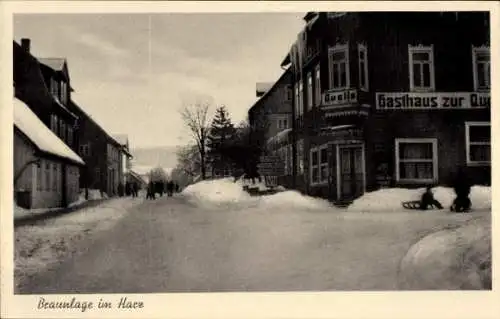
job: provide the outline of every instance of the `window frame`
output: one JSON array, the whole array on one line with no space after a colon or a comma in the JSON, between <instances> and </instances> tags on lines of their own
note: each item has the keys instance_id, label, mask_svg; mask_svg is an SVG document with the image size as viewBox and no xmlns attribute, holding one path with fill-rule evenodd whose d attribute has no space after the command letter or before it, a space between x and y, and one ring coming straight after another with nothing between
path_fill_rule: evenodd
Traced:
<instances>
[{"instance_id":1,"label":"window frame","mask_svg":"<svg viewBox=\"0 0 500 319\"><path fill-rule=\"evenodd\" d=\"M472 46L471 52L472 52L473 77L474 91L479 92L490 91L491 89L491 54L490 47L482 46L478 47ZM490 55L490 59L488 63L488 69L489 73L488 78L488 87L479 87L479 79L477 59L477 55L483 53L487 53Z\"/></svg>"},{"instance_id":2,"label":"window frame","mask_svg":"<svg viewBox=\"0 0 500 319\"><path fill-rule=\"evenodd\" d=\"M367 46L364 44L359 43L361 44L358 44L358 66L359 86L361 90L368 92L369 90L368 66ZM363 74L364 75L365 83L361 83L362 75ZM361 56L362 51L364 54L364 58L362 61ZM363 61L363 67L360 66Z\"/></svg>"},{"instance_id":3,"label":"window frame","mask_svg":"<svg viewBox=\"0 0 500 319\"><path fill-rule=\"evenodd\" d=\"M80 155L82 156L86 156L86 157L90 156L90 143L84 143L79 146Z\"/></svg>"},{"instance_id":4,"label":"window frame","mask_svg":"<svg viewBox=\"0 0 500 319\"><path fill-rule=\"evenodd\" d=\"M313 75L311 70L310 72L308 72L306 76L307 86L307 94L306 99L307 97L307 102L306 107L308 111L312 109L313 105Z\"/></svg>"},{"instance_id":5,"label":"window frame","mask_svg":"<svg viewBox=\"0 0 500 319\"><path fill-rule=\"evenodd\" d=\"M491 122L483 121L466 121L465 124L465 144L466 158L466 162L467 166L491 166ZM470 137L470 126L490 126L490 142L472 142L472 145L484 145L482 146L490 145L490 161L475 161L471 160L470 148L471 144Z\"/></svg>"},{"instance_id":6,"label":"window frame","mask_svg":"<svg viewBox=\"0 0 500 319\"><path fill-rule=\"evenodd\" d=\"M424 184L434 183L438 181L438 176L439 170L438 151L438 145L437 138L395 138L395 176L396 182L401 183ZM418 144L425 143L432 144L432 165L433 177L430 179L419 179L401 178L400 166L401 162L428 162L431 160L426 161L422 159L416 160L405 160L401 161L399 155L400 143L408 144L413 143Z\"/></svg>"},{"instance_id":7,"label":"window frame","mask_svg":"<svg viewBox=\"0 0 500 319\"><path fill-rule=\"evenodd\" d=\"M434 48L433 44L424 46L422 45L412 46L410 43L408 46L408 50L409 64L408 62L409 69L410 91L415 92L431 92L435 91L435 69ZM417 53L429 53L429 73L430 71L429 87L416 87L414 81L414 75L413 68L414 64L413 55L413 54ZM422 65L425 63L419 63Z\"/></svg>"},{"instance_id":8,"label":"window frame","mask_svg":"<svg viewBox=\"0 0 500 319\"><path fill-rule=\"evenodd\" d=\"M322 102L321 89L321 74L320 63L319 63L315 66L314 71L314 92L315 100L313 104L318 107L320 106Z\"/></svg>"},{"instance_id":9,"label":"window frame","mask_svg":"<svg viewBox=\"0 0 500 319\"><path fill-rule=\"evenodd\" d=\"M309 175L310 185L314 186L319 185L323 185L328 184L329 178L329 169L328 171L329 164L328 153L329 143L325 144L319 145L310 149L309 158ZM321 151L326 149L327 155L326 162L322 163L321 160ZM316 182L313 181L313 172L314 168L318 168L318 181ZM317 164L313 166L313 153L316 153L317 159ZM327 175L322 177L322 170L325 166L327 169Z\"/></svg>"},{"instance_id":10,"label":"window frame","mask_svg":"<svg viewBox=\"0 0 500 319\"><path fill-rule=\"evenodd\" d=\"M349 44L348 42L344 44L337 44L333 46L328 48L329 75L329 90L345 90L350 88L350 69L349 65L350 61L349 56ZM334 65L333 60L333 54L337 53L340 52L345 52L345 59L343 60L345 64L346 78L346 82L345 86L333 87L334 82L333 65Z\"/></svg>"}]
</instances>

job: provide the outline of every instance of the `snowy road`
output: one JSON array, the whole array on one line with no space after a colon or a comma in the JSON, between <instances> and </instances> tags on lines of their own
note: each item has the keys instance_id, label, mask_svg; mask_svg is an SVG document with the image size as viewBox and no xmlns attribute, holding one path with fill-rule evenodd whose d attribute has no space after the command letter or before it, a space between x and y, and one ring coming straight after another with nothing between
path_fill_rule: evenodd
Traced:
<instances>
[{"instance_id":1,"label":"snowy road","mask_svg":"<svg viewBox=\"0 0 500 319\"><path fill-rule=\"evenodd\" d=\"M203 209L180 196L172 198L166 197L131 207L125 216L111 228L84 242L78 253L55 269L27 279L20 284L17 293L112 293L239 291L349 290L380 290L395 289L398 263L412 243L430 230L471 218L473 214L450 214L435 211L422 213L358 213L329 210L262 209L257 205L244 209L227 206L223 210Z\"/></svg>"}]
</instances>

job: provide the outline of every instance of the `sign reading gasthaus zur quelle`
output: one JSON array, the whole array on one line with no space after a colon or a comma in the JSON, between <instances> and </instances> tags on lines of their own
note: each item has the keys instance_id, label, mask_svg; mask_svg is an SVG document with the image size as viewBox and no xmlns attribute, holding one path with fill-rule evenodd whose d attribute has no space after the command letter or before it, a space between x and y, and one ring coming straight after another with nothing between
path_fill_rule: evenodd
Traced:
<instances>
[{"instance_id":1,"label":"sign reading gasthaus zur quelle","mask_svg":"<svg viewBox=\"0 0 500 319\"><path fill-rule=\"evenodd\" d=\"M424 93L408 92L388 92L386 93L376 93L376 108L379 109L459 109L482 108L490 107L491 100L489 93L473 92L428 92Z\"/></svg>"}]
</instances>

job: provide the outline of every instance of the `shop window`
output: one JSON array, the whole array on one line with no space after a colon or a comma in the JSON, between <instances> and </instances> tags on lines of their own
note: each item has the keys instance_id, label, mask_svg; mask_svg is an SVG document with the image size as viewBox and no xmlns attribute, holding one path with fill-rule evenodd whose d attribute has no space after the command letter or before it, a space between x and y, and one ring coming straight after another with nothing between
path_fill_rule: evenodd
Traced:
<instances>
[{"instance_id":1,"label":"shop window","mask_svg":"<svg viewBox=\"0 0 500 319\"><path fill-rule=\"evenodd\" d=\"M347 44L343 45L337 45L329 49L329 58L330 80L330 89L345 89L350 87L349 62L348 45Z\"/></svg>"},{"instance_id":2,"label":"shop window","mask_svg":"<svg viewBox=\"0 0 500 319\"><path fill-rule=\"evenodd\" d=\"M396 180L399 182L422 183L431 183L437 181L438 177L438 171L437 140L432 138L428 139L425 138L421 139L402 138L400 139L396 139L395 152L396 150Z\"/></svg>"},{"instance_id":3,"label":"shop window","mask_svg":"<svg viewBox=\"0 0 500 319\"><path fill-rule=\"evenodd\" d=\"M367 91L369 90L368 79L368 66L367 49L365 45L359 44L358 45L358 52L359 74L359 85L361 90Z\"/></svg>"},{"instance_id":4,"label":"shop window","mask_svg":"<svg viewBox=\"0 0 500 319\"><path fill-rule=\"evenodd\" d=\"M475 91L488 90L490 89L490 51L489 47L473 47L472 50L473 65L474 87Z\"/></svg>"},{"instance_id":5,"label":"shop window","mask_svg":"<svg viewBox=\"0 0 500 319\"><path fill-rule=\"evenodd\" d=\"M310 152L310 174L311 184L319 184L328 182L328 145L323 145L323 146L312 148Z\"/></svg>"},{"instance_id":6,"label":"shop window","mask_svg":"<svg viewBox=\"0 0 500 319\"><path fill-rule=\"evenodd\" d=\"M434 67L433 46L413 46L409 45L409 63L410 85L410 91L432 91L435 89L434 76Z\"/></svg>"},{"instance_id":7,"label":"shop window","mask_svg":"<svg viewBox=\"0 0 500 319\"><path fill-rule=\"evenodd\" d=\"M490 165L491 161L491 127L489 122L466 122L466 147L467 165Z\"/></svg>"}]
</instances>

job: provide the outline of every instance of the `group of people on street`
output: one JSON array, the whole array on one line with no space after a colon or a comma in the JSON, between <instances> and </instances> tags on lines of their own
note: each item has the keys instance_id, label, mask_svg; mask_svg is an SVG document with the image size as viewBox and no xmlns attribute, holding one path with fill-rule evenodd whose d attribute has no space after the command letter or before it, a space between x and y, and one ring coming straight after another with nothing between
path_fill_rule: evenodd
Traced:
<instances>
[{"instance_id":1,"label":"group of people on street","mask_svg":"<svg viewBox=\"0 0 500 319\"><path fill-rule=\"evenodd\" d=\"M179 192L180 188L178 184L171 180L167 182L162 181L158 181L154 182L150 181L148 184L147 189L146 199L156 199L156 195L157 193L161 196L166 193L169 197L173 196L174 191L175 192Z\"/></svg>"},{"instance_id":2,"label":"group of people on street","mask_svg":"<svg viewBox=\"0 0 500 319\"><path fill-rule=\"evenodd\" d=\"M124 185L120 183L118 186L118 194L120 197L127 196L138 197L139 187L139 185L135 182L126 182L124 187Z\"/></svg>"}]
</instances>

